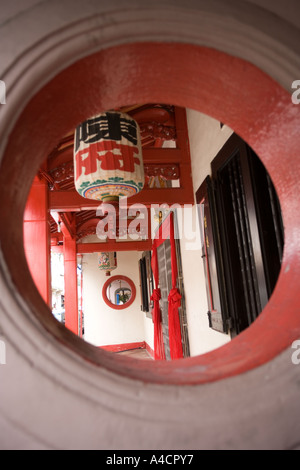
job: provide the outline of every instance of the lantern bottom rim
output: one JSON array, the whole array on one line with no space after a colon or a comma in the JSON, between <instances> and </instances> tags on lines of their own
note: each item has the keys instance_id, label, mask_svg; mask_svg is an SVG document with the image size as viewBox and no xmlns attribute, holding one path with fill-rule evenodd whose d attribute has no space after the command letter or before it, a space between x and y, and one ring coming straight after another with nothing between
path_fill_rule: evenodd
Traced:
<instances>
[{"instance_id":1,"label":"lantern bottom rim","mask_svg":"<svg viewBox=\"0 0 300 470\"><path fill-rule=\"evenodd\" d=\"M118 203L119 201L119 197L117 196L105 196L101 198L102 202Z\"/></svg>"}]
</instances>

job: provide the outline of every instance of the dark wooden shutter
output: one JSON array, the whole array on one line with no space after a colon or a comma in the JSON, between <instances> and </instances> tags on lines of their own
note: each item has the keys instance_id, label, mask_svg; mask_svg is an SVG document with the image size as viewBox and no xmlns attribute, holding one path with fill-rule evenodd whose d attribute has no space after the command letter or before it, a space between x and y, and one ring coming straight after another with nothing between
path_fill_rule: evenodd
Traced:
<instances>
[{"instance_id":1,"label":"dark wooden shutter","mask_svg":"<svg viewBox=\"0 0 300 470\"><path fill-rule=\"evenodd\" d=\"M153 290L153 274L151 268L151 251L143 252L142 258L139 261L140 284L141 298L142 303L141 306L141 310L146 313L146 316L151 317L151 311L153 306L153 302L151 301L151 297Z\"/></svg>"},{"instance_id":2,"label":"dark wooden shutter","mask_svg":"<svg viewBox=\"0 0 300 470\"><path fill-rule=\"evenodd\" d=\"M235 320L235 327L237 334L252 323L261 311L261 305L258 281L253 249L247 202L252 203L247 196L242 172L241 157L240 151L237 149L226 162L225 164L218 168L215 175L217 191L217 199L218 215L220 227L222 250L223 255L228 296L230 305L230 309ZM257 234L252 233L256 242L257 240ZM265 295L265 286L262 286L263 295ZM256 224L255 216L252 225ZM252 231L257 227L252 227Z\"/></svg>"},{"instance_id":3,"label":"dark wooden shutter","mask_svg":"<svg viewBox=\"0 0 300 470\"><path fill-rule=\"evenodd\" d=\"M208 316L209 326L215 330L226 334L230 325L230 317L228 313L225 284L223 262L221 254L220 237L216 210L215 197L213 183L210 177L208 176L196 193L196 198L199 212L200 230L202 246L202 255L204 266L206 282L206 288L208 303Z\"/></svg>"},{"instance_id":4,"label":"dark wooden shutter","mask_svg":"<svg viewBox=\"0 0 300 470\"><path fill-rule=\"evenodd\" d=\"M206 273L210 326L218 331L229 332L233 336L240 333L254 321L267 303L277 281L281 264L284 237L280 206L274 186L262 163L254 152L244 141L234 134L226 143L212 163L212 177L207 177L195 195L199 204L203 249L203 256Z\"/></svg>"},{"instance_id":5,"label":"dark wooden shutter","mask_svg":"<svg viewBox=\"0 0 300 470\"><path fill-rule=\"evenodd\" d=\"M146 262L145 257L142 257L139 261L140 282L141 294L141 301L142 299L141 309L142 311L147 312L149 311L149 301L147 285L147 279Z\"/></svg>"},{"instance_id":6,"label":"dark wooden shutter","mask_svg":"<svg viewBox=\"0 0 300 470\"><path fill-rule=\"evenodd\" d=\"M283 252L284 240L284 230L279 200L270 176L262 163L252 150L248 147L248 160L253 190L253 196L258 227L260 244L262 255L262 270L265 277L266 293L267 299L271 296L276 284L281 265Z\"/></svg>"}]
</instances>

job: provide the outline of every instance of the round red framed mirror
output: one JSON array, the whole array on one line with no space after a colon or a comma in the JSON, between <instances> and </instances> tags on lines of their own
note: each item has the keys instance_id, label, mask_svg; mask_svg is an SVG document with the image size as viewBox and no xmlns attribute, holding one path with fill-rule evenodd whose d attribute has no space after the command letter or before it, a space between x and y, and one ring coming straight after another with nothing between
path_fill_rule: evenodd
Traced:
<instances>
[{"instance_id":1,"label":"round red framed mirror","mask_svg":"<svg viewBox=\"0 0 300 470\"><path fill-rule=\"evenodd\" d=\"M108 306L114 309L120 310L129 307L134 302L136 295L136 289L134 284L132 280L126 276L120 275L110 277L103 286L102 291L102 295L103 299Z\"/></svg>"}]
</instances>

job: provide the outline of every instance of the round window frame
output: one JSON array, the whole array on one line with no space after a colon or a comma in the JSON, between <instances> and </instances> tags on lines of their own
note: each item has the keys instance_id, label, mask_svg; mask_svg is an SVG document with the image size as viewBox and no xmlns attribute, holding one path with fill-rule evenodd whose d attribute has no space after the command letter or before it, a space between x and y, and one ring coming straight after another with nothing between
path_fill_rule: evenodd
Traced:
<instances>
[{"instance_id":1,"label":"round window frame","mask_svg":"<svg viewBox=\"0 0 300 470\"><path fill-rule=\"evenodd\" d=\"M30 288L30 296L25 292L20 281L14 284L17 273L4 261L9 254L1 245L1 334L5 334L9 351L9 360L4 373L10 372L10 380L3 381L2 399L4 436L9 436L10 446L47 448L76 447L80 435L80 446L97 449L112 446L112 438L116 448L133 447L144 448L146 426L152 430L148 435L149 447L156 448L161 445L163 435L168 436L166 445L179 449L183 442L198 448L297 448L296 432L299 422L298 394L299 390L297 368L292 364L290 347L272 362L238 377L228 378L224 372L212 371L207 381L219 381L201 386L168 387L167 392L152 385L148 374L144 381L130 380L129 359L101 351L88 346L61 328L61 338L58 332L59 323L54 329L46 320L46 308L25 279L26 289ZM9 87L9 102L2 107L1 148L5 148L7 139L20 112L31 96L62 67L96 48L142 39L191 42L218 49L249 61L266 72L290 92L290 77L298 77L298 32L279 10L278 16L252 3L233 1L225 8L221 1L194 3L194 7L178 4L172 9L155 2L150 9L117 8L120 2L113 3L115 10L108 14L106 5L93 2L92 12L88 3L84 14L92 16L78 21L78 9L69 7L64 0L47 5L47 20L43 25L40 4L11 18L9 30L5 21L2 26L7 43L15 46L7 49L3 65L8 64L7 71ZM297 285L293 280L300 272L298 243L295 236L294 243L295 259L292 261L292 247L287 248L281 289L289 292L282 306L283 312L291 319L291 311L300 306ZM271 326L271 330L277 330L287 345L298 314L294 311L295 322ZM291 172L291 181L286 190L285 206L289 208L293 193L299 201L296 180ZM30 29L21 42L22 26L27 17L32 25L35 18L42 27ZM295 212L297 206L293 203L294 220L287 214L289 232L298 233ZM204 63L197 76L188 76L188 80L198 86L197 79L208 72ZM18 383L26 375L24 386L17 392L11 393L11 383ZM188 372L176 361L175 367L183 377ZM215 87L217 95L224 77L217 71L219 81ZM283 426L269 426L272 415ZM268 347L264 341L257 341L257 350ZM203 371L201 364L193 363L200 377ZM231 365L227 360L228 375L234 375ZM270 130L274 127L275 114L270 117ZM164 375L165 382L170 375L170 364ZM287 164L283 161L283 175L287 174ZM123 359L121 368L115 367L115 362ZM27 271L21 258L24 280ZM253 86L262 86L258 77ZM74 414L79 405L83 412ZM224 108L222 95L220 99L220 108ZM287 141L296 139L296 132ZM123 433L128 428L132 429L132 433ZM98 11L106 13L97 18ZM168 69L168 76L172 76L172 69ZM58 427L63 415L66 419ZM20 269L17 256L14 261ZM246 348L244 356L250 355ZM49 408L49 399L54 405ZM180 60L175 51L174 58Z\"/></svg>"},{"instance_id":2,"label":"round window frame","mask_svg":"<svg viewBox=\"0 0 300 470\"><path fill-rule=\"evenodd\" d=\"M117 275L110 277L104 284L102 290L102 297L105 303L111 308L117 310L123 310L131 306L135 300L136 298L136 288L134 283L131 279L126 276L122 275ZM126 281L129 285L130 286L132 295L128 302L122 305L116 305L111 302L108 298L106 293L109 285L116 280L121 280Z\"/></svg>"},{"instance_id":3,"label":"round window frame","mask_svg":"<svg viewBox=\"0 0 300 470\"><path fill-rule=\"evenodd\" d=\"M15 122L2 155L0 177L1 196L5 203L0 205L0 216L2 223L0 229L1 253L3 257L3 268L9 287L13 278L13 298L21 301L27 315L40 322L57 340L87 360L122 375L152 383L199 384L216 381L243 373L266 363L288 348L300 335L300 321L293 313L299 308L298 284L297 280L300 269L300 258L297 254L298 241L294 236L299 232L295 216L299 203L298 181L300 172L289 170L289 162L297 159L300 137L294 131L299 125L299 108L292 104L290 94L260 69L244 60L213 49L191 44L151 42L136 42L103 49L80 59L51 78L28 102ZM204 113L226 124L250 145L264 163L273 181L279 197L285 225L285 248L280 276L270 301L256 321L244 332L222 347L199 356L187 358L178 366L177 361L155 361L144 368L132 366L125 369L117 357L112 361L100 351L80 339L65 328L60 328L38 292L31 277L24 252L22 227L24 210L32 179L39 169L45 155L52 151L59 140L79 123L94 113L132 102L149 102L153 100L168 102ZM29 143L37 150L31 154L30 166L25 164ZM123 57L128 57L123 66L116 77L115 63L122 63ZM167 80L165 72L166 62L169 70L173 70L172 80ZM107 85L106 93L99 90L98 81ZM123 81L124 71L130 70L127 80ZM251 108L240 105L248 102L251 97ZM215 76L216 62L220 73ZM148 63L154 64L149 71ZM47 107L48 113L41 112ZM223 76L220 84L218 76ZM144 86L145 80L150 88Z\"/></svg>"}]
</instances>

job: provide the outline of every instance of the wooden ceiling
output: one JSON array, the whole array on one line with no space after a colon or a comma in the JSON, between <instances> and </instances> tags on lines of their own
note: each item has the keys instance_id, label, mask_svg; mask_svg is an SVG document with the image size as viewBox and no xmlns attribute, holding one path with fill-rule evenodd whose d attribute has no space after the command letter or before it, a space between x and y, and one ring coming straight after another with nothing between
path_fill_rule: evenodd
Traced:
<instances>
[{"instance_id":1,"label":"wooden ceiling","mask_svg":"<svg viewBox=\"0 0 300 470\"><path fill-rule=\"evenodd\" d=\"M191 170L189 147L185 109L173 106L155 103L151 104L129 106L118 110L127 113L137 121L140 127L145 175L145 185L143 191L128 200L129 205L140 203L149 207L153 204L193 204L194 198L192 187ZM74 131L64 137L48 156L46 161L38 175L47 181L49 190L49 221L51 233L52 246L63 244L63 238L58 228L58 221L62 222L72 238L78 242L85 237L96 233L96 227L101 217L97 217L96 212L100 202L87 199L80 196L75 189L74 182L73 147L74 143Z\"/></svg>"}]
</instances>

